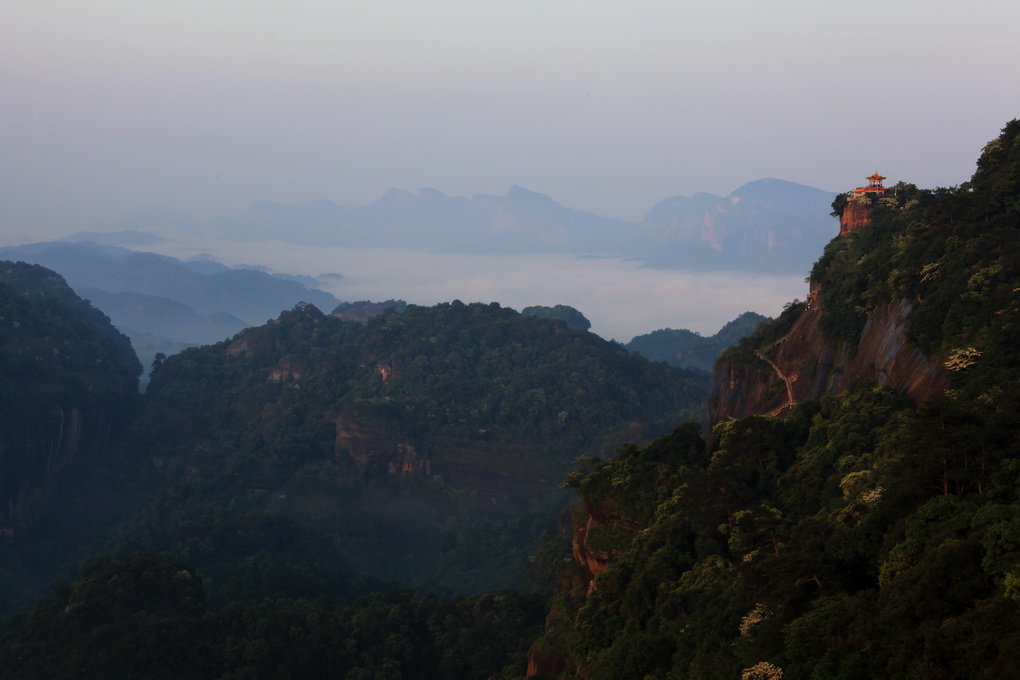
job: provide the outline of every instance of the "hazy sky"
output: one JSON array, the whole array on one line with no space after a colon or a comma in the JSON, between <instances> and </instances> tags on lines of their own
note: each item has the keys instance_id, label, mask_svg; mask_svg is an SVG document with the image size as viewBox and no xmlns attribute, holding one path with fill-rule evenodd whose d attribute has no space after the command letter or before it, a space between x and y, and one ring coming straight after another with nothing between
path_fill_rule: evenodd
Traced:
<instances>
[{"instance_id":1,"label":"hazy sky","mask_svg":"<svg viewBox=\"0 0 1020 680\"><path fill-rule=\"evenodd\" d=\"M148 205L175 208L200 216L237 213L252 200L291 202L323 198L346 204L369 204L389 188L433 187L450 195L504 194L513 183L549 195L567 206L634 220L665 196L706 191L724 195L751 179L776 177L835 191L858 185L872 170L924 186L954 185L968 179L980 148L1020 111L1020 4L1013 0L854 0L601 1L597 0L359 0L8 0L0 8L0 241L11 242L70 232Z\"/></svg>"}]
</instances>

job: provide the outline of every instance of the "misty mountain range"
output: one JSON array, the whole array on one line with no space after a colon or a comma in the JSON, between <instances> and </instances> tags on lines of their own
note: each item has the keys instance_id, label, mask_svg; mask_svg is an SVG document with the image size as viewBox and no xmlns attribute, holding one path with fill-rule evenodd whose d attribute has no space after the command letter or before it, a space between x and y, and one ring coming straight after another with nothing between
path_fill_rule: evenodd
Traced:
<instances>
[{"instance_id":1,"label":"misty mountain range","mask_svg":"<svg viewBox=\"0 0 1020 680\"><path fill-rule=\"evenodd\" d=\"M324 312L335 312L340 318L362 322L394 306L401 312L406 305L401 299L384 302L344 302L318 288L319 282L314 277L266 273L256 265L229 267L206 255L186 260L87 241L47 242L0 248L0 260L20 261L41 265L59 273L79 295L87 300L110 319L111 324L128 337L144 367L150 367L158 354L172 355L188 347L213 344L272 318L301 303L311 303ZM709 339L687 330L664 329L635 338L626 349L674 366L710 371L716 356L765 317L748 312ZM558 318L572 327L587 331L592 323L577 309L563 305L553 307L535 306L524 308L521 315ZM330 279L342 276L331 272L321 277ZM740 333L726 333L740 324Z\"/></svg>"},{"instance_id":2,"label":"misty mountain range","mask_svg":"<svg viewBox=\"0 0 1020 680\"><path fill-rule=\"evenodd\" d=\"M97 225L64 241L0 248L0 259L19 260L42 265L60 273L72 288L108 315L115 326L129 337L145 367L159 353L170 355L189 346L214 343L273 317L303 301L329 312L342 302L320 288L316 278L266 273L256 265L231 268L207 256L184 261L138 250L191 230L239 241L281 241L308 246L389 247L437 252L486 253L573 253L580 256L621 255L643 261L645 267L709 271L744 271L756 273L796 273L806 271L835 230L826 217L834 194L782 180L764 179L744 185L725 198L701 192L689 198L678 196L662 200L639 223L615 220L564 207L549 197L515 186L504 196L450 197L429 188L413 193L393 189L371 206L345 207L326 201L289 205L263 201L251 204L240 216L214 218L204 225L179 212L154 208L136 212L112 225ZM669 345L667 355L682 351Z\"/></svg>"},{"instance_id":3,"label":"misty mountain range","mask_svg":"<svg viewBox=\"0 0 1020 680\"><path fill-rule=\"evenodd\" d=\"M75 238L97 238L105 230L107 243L138 247L140 240L175 231L201 229L228 240L251 241L275 240L308 246L396 248L477 254L573 253L580 255L612 255L641 259L647 267L708 271L740 271L781 274L806 273L823 246L839 232L829 214L834 193L778 179L762 179L744 185L724 198L707 193L666 198L651 209L640 222L611 219L564 207L548 196L514 185L505 196L476 195L469 198L448 196L431 188L413 193L393 188L370 206L349 207L322 200L290 205L265 201L252 203L240 215L214 218L202 224L176 211L150 209L133 213L113 224L101 225Z\"/></svg>"},{"instance_id":4,"label":"misty mountain range","mask_svg":"<svg viewBox=\"0 0 1020 680\"><path fill-rule=\"evenodd\" d=\"M22 261L41 265L58 272L81 297L88 299L107 316L118 329L129 337L144 366L148 366L157 353L172 354L188 346L214 343L232 336L247 327L263 323L301 302L307 302L329 312L341 302L331 294L316 288L313 278L276 275L250 268L231 268L206 256L185 261L157 254L82 241L68 243L50 242L0 248L0 260Z\"/></svg>"}]
</instances>

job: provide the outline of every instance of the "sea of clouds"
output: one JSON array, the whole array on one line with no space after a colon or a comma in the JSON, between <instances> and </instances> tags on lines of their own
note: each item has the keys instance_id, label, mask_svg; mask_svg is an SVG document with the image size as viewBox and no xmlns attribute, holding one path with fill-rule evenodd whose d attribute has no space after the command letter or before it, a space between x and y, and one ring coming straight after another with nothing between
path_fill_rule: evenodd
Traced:
<instances>
[{"instance_id":1,"label":"sea of clouds","mask_svg":"<svg viewBox=\"0 0 1020 680\"><path fill-rule=\"evenodd\" d=\"M641 268L640 262L619 258L587 258L570 255L477 255L434 253L397 249L362 249L296 246L279 242L246 243L195 237L143 248L185 260L198 255L209 255L228 265L255 264L266 266L273 272L314 276L338 272L342 278L320 278L320 287L344 301L402 299L414 304L429 305L458 299L464 302L495 302L519 310L527 306L565 304L579 309L592 323L592 331L605 338L626 342L635 336L663 328L684 328L710 336L723 325L747 310L775 317L788 301L805 297L808 289L803 276L760 275L735 272L690 272Z\"/></svg>"}]
</instances>

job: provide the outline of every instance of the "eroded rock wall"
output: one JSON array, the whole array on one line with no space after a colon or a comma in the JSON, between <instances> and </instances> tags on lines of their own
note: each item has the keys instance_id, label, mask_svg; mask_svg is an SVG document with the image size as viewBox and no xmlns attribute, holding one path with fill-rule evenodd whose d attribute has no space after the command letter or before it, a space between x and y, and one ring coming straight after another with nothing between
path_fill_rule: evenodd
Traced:
<instances>
[{"instance_id":1,"label":"eroded rock wall","mask_svg":"<svg viewBox=\"0 0 1020 680\"><path fill-rule=\"evenodd\" d=\"M842 213L840 221L840 236L844 236L861 227L865 226L870 223L872 207L871 203L865 200L855 200L851 199L847 203Z\"/></svg>"},{"instance_id":2,"label":"eroded rock wall","mask_svg":"<svg viewBox=\"0 0 1020 680\"><path fill-rule=\"evenodd\" d=\"M818 308L808 309L797 321L786 336L773 346L762 350L773 366L757 368L729 365L718 367L709 403L711 422L754 415L778 414L786 401L785 381L789 381L795 402L841 392L860 379L869 379L880 385L888 385L916 403L922 403L946 390L949 383L945 370L938 366L908 339L909 316L912 306L907 299L881 305L869 315L856 348L826 339L818 324L825 312Z\"/></svg>"},{"instance_id":3,"label":"eroded rock wall","mask_svg":"<svg viewBox=\"0 0 1020 680\"><path fill-rule=\"evenodd\" d=\"M45 414L38 414L31 420L24 420L20 426L12 428L0 436L0 526L9 538L31 526L53 491L53 482L75 459L100 449L107 443L112 424L109 415L92 411L83 411L74 405Z\"/></svg>"}]
</instances>

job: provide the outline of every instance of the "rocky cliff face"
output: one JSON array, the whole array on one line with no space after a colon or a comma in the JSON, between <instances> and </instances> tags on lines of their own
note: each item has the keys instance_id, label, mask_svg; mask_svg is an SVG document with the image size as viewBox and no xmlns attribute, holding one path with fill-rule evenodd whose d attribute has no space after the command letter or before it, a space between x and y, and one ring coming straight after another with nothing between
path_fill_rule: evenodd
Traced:
<instances>
[{"instance_id":1,"label":"rocky cliff face","mask_svg":"<svg viewBox=\"0 0 1020 680\"><path fill-rule=\"evenodd\" d=\"M33 524L39 511L44 508L51 495L53 481L78 458L101 450L107 443L112 424L110 415L90 409L85 412L77 406L69 406L22 422L21 427L11 428L0 436L0 532L10 539Z\"/></svg>"},{"instance_id":2,"label":"rocky cliff face","mask_svg":"<svg viewBox=\"0 0 1020 680\"><path fill-rule=\"evenodd\" d=\"M840 219L840 235L844 236L857 229L870 223L871 217L872 206L870 202L863 200L849 200L842 213Z\"/></svg>"},{"instance_id":3,"label":"rocky cliff face","mask_svg":"<svg viewBox=\"0 0 1020 680\"><path fill-rule=\"evenodd\" d=\"M101 453L114 429L125 424L138 397L138 374L142 371L126 337L116 331L106 317L77 296L60 276L40 266L0 261L0 457L0 534L10 539L33 524L53 493L54 482L78 458Z\"/></svg>"},{"instance_id":4,"label":"rocky cliff face","mask_svg":"<svg viewBox=\"0 0 1020 680\"><path fill-rule=\"evenodd\" d=\"M711 422L754 415L779 415L791 404L826 394L837 394L862 377L889 386L920 404L948 388L947 374L907 339L908 318L913 305L906 299L881 305L869 317L856 347L827 340L818 325L825 312L816 306L804 312L785 336L771 346L759 349L760 367L722 365L718 367L709 403Z\"/></svg>"},{"instance_id":5,"label":"rocky cliff face","mask_svg":"<svg viewBox=\"0 0 1020 680\"><path fill-rule=\"evenodd\" d=\"M869 379L880 385L888 385L918 404L946 391L949 384L947 374L908 339L909 317L913 308L911 300L905 298L884 303L872 309L855 345L826 338L820 324L826 312L821 307L822 291L817 275L812 275L806 309L783 337L766 346L753 348L758 361L749 361L745 351L742 360L717 365L715 382L710 397L710 419L714 423L727 418L740 418L751 415L779 415L791 405L804 400L843 391L858 379ZM871 224L877 206L867 198L851 198L842 205L840 212L841 238ZM844 276L860 267L860 260L856 266L843 264ZM871 272L870 277L886 274ZM841 244L856 242L849 238ZM858 304L844 300L841 304ZM910 207L908 202L898 209Z\"/></svg>"},{"instance_id":6,"label":"rocky cliff face","mask_svg":"<svg viewBox=\"0 0 1020 680\"><path fill-rule=\"evenodd\" d=\"M576 522L571 543L573 557L578 564L585 568L588 576L586 595L590 595L595 587L596 577L618 558L620 553L619 546L607 541L594 538L598 532L609 532L628 537L638 530L637 524L624 518L616 505L608 501L595 504L586 502L583 517Z\"/></svg>"},{"instance_id":7,"label":"rocky cliff face","mask_svg":"<svg viewBox=\"0 0 1020 680\"><path fill-rule=\"evenodd\" d=\"M359 418L357 414L346 413L337 417L335 421L336 431L335 449L339 452L344 452L352 459L362 465L377 463L384 465L388 473L395 474L426 474L430 472L429 461L422 456L411 443L398 436L390 434L383 427Z\"/></svg>"}]
</instances>

